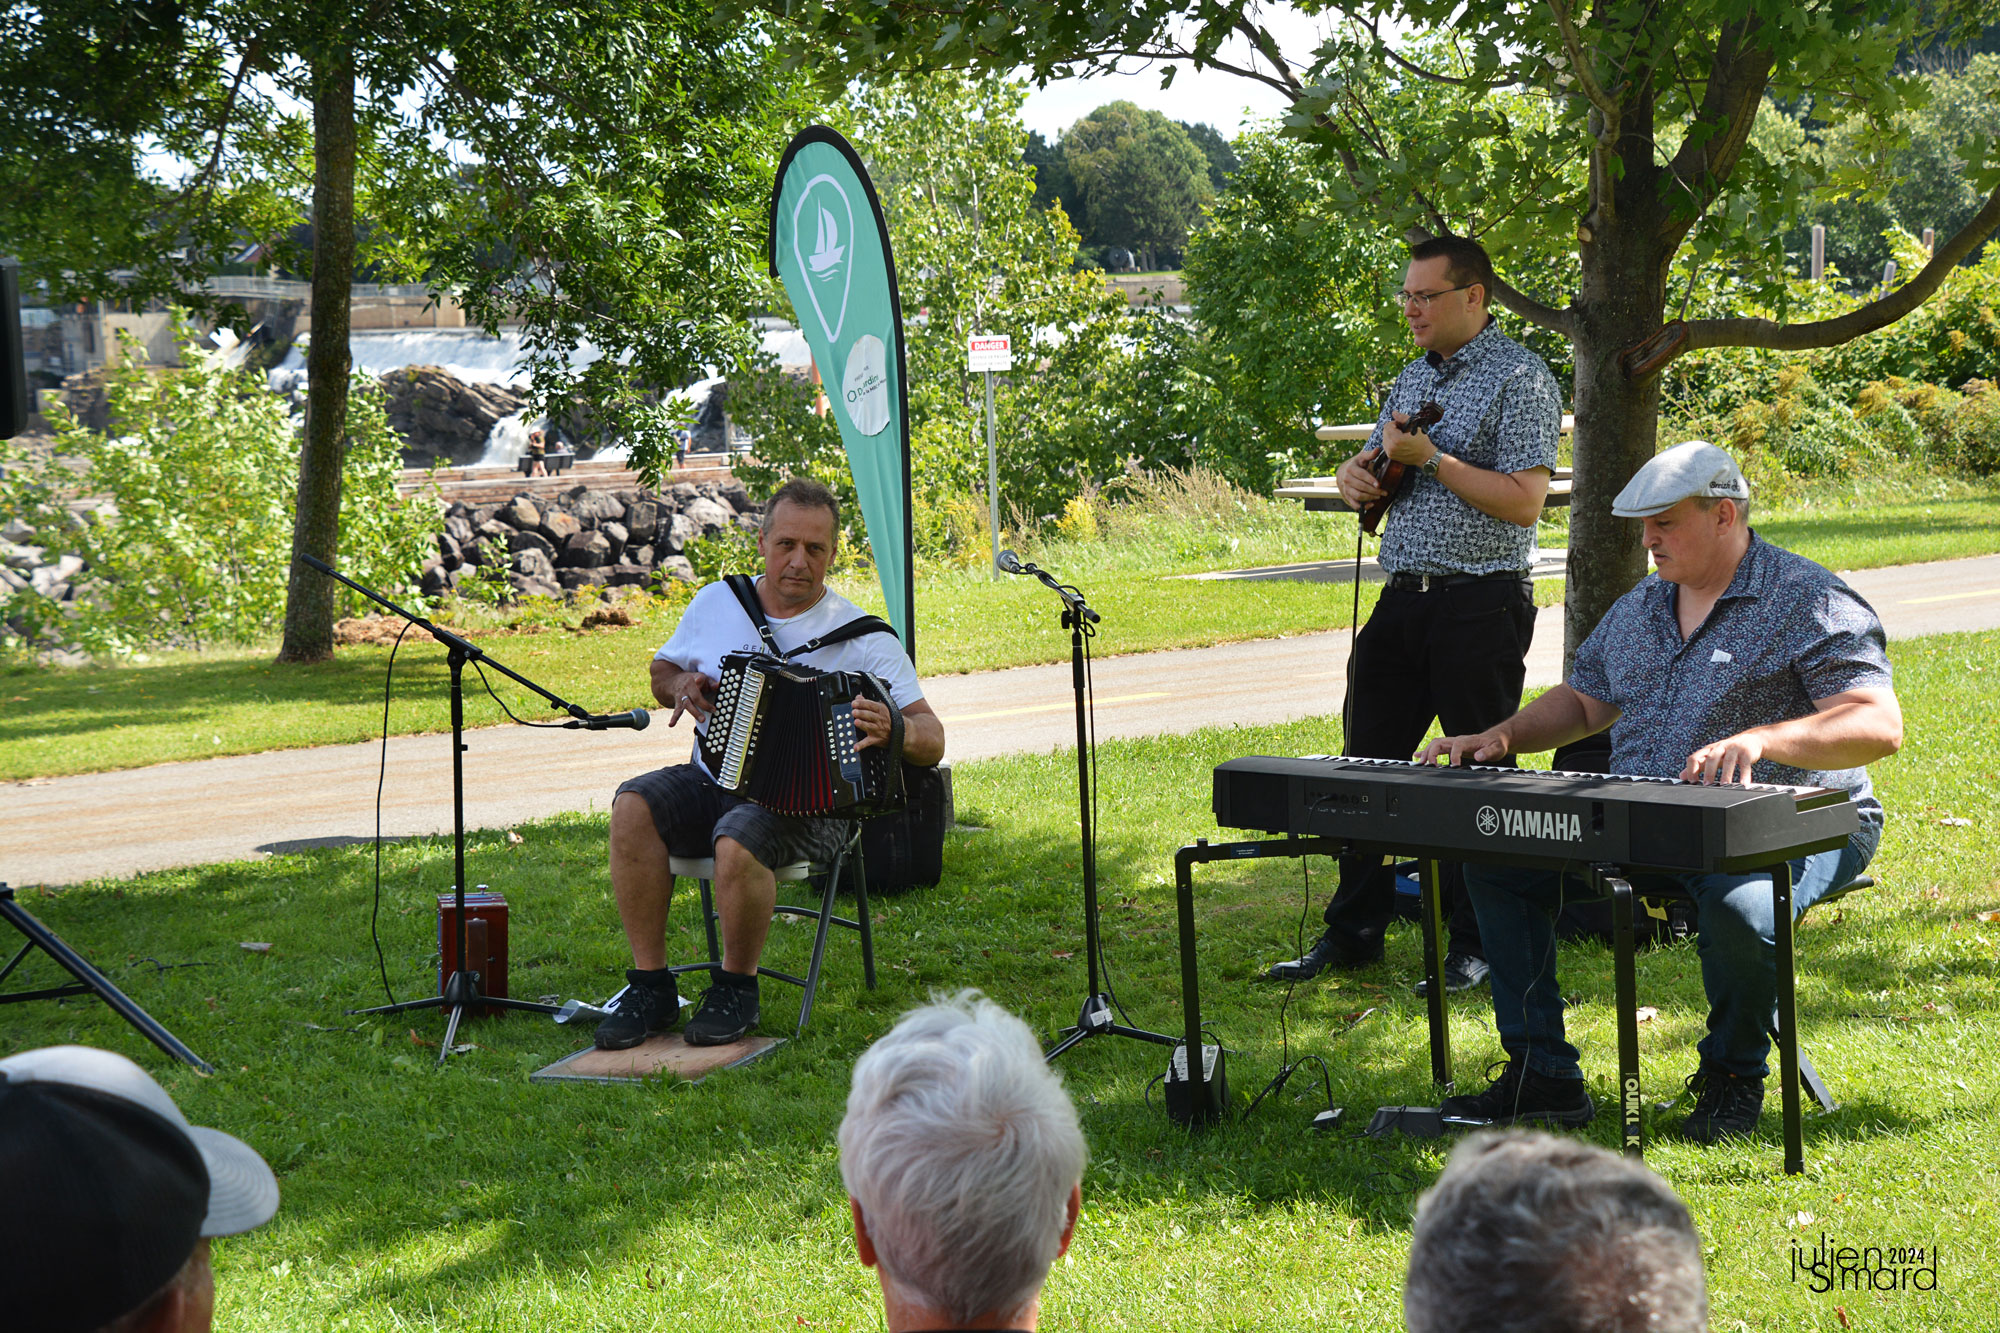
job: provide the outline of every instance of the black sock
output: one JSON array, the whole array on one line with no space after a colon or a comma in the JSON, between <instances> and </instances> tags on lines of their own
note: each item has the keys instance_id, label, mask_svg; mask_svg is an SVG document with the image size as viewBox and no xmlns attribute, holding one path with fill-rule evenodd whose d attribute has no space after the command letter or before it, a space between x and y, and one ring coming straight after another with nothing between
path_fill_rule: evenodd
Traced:
<instances>
[{"instance_id":1,"label":"black sock","mask_svg":"<svg viewBox=\"0 0 2000 1333\"><path fill-rule=\"evenodd\" d=\"M740 991L755 991L758 987L757 974L738 974L717 966L714 973L716 983L729 986Z\"/></svg>"}]
</instances>

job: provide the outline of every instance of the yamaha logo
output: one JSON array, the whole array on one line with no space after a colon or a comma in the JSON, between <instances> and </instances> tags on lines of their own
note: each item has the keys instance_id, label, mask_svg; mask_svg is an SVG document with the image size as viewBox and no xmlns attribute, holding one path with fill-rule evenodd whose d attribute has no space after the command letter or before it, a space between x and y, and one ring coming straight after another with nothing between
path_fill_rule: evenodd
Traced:
<instances>
[{"instance_id":1,"label":"yamaha logo","mask_svg":"<svg viewBox=\"0 0 2000 1333\"><path fill-rule=\"evenodd\" d=\"M1482 836L1489 837L1504 833L1507 837L1576 842L1582 841L1580 816L1572 814L1508 808L1504 809L1486 805L1479 808L1475 816L1476 827Z\"/></svg>"}]
</instances>

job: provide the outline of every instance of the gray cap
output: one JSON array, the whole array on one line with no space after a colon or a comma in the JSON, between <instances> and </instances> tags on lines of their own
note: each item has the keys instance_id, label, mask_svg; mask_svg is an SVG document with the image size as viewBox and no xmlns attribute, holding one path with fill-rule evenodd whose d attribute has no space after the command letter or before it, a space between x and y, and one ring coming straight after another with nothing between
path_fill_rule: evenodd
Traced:
<instances>
[{"instance_id":1,"label":"gray cap","mask_svg":"<svg viewBox=\"0 0 2000 1333\"><path fill-rule=\"evenodd\" d=\"M132 1103L165 1120L184 1135L199 1154L208 1173L209 1188L198 1234L204 1237L228 1236L251 1230L268 1221L276 1212L280 1195L274 1174L258 1153L243 1141L220 1130L190 1125L165 1090L140 1067L124 1056L98 1049L72 1045L36 1049L0 1060L0 1079L17 1086L38 1084L78 1089Z\"/></svg>"},{"instance_id":2,"label":"gray cap","mask_svg":"<svg viewBox=\"0 0 2000 1333\"><path fill-rule=\"evenodd\" d=\"M1748 483L1735 461L1726 451L1706 441L1695 440L1682 443L1656 455L1635 474L1613 501L1613 513L1620 517L1641 518L1658 514L1691 497L1715 497L1746 501L1750 495Z\"/></svg>"}]
</instances>

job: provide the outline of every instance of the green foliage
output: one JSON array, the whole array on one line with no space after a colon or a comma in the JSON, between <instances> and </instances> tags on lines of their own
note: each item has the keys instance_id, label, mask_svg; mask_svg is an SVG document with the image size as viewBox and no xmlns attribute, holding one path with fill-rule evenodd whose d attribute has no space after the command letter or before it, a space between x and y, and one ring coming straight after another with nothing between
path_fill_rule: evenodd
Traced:
<instances>
[{"instance_id":1,"label":"green foliage","mask_svg":"<svg viewBox=\"0 0 2000 1333\"><path fill-rule=\"evenodd\" d=\"M1071 219L1082 217L1082 209L1075 182L1069 171L1059 140L1054 144L1049 143L1038 131L1030 131L1023 148L1023 162L1035 172L1034 205L1046 209L1059 204Z\"/></svg>"},{"instance_id":2,"label":"green foliage","mask_svg":"<svg viewBox=\"0 0 2000 1333\"><path fill-rule=\"evenodd\" d=\"M1855 413L1888 449L1913 460L1974 475L2000 474L2000 396L1991 381L1971 381L1964 393L1894 377L1863 389Z\"/></svg>"},{"instance_id":3,"label":"green foliage","mask_svg":"<svg viewBox=\"0 0 2000 1333\"><path fill-rule=\"evenodd\" d=\"M58 408L57 451L85 461L80 479L42 469L10 469L0 485L0 512L34 528L33 544L84 559L74 603L67 607L27 589L11 597L0 614L25 621L30 644L75 642L92 654L126 654L142 648L248 643L270 634L280 624L290 561L299 435L284 400L268 391L254 372L224 370L190 347L187 369L166 373L148 372L137 344L127 340L123 365L111 371L107 389L112 426L100 435ZM397 599L419 601L410 585L434 542L435 509L428 498L399 498L400 440L387 424L378 389L358 382L353 391L341 510L347 552L343 571ZM76 517L63 502L69 488L114 501L116 517ZM343 589L343 603L358 611L363 599Z\"/></svg>"},{"instance_id":4,"label":"green foliage","mask_svg":"<svg viewBox=\"0 0 2000 1333\"><path fill-rule=\"evenodd\" d=\"M763 567L755 536L731 524L712 536L705 536L689 541L682 551L693 568L697 583L705 585L731 574L760 575Z\"/></svg>"},{"instance_id":5,"label":"green foliage","mask_svg":"<svg viewBox=\"0 0 2000 1333\"><path fill-rule=\"evenodd\" d=\"M1083 206L1083 234L1092 244L1126 246L1141 255L1141 268L1154 269L1160 250L1181 250L1213 196L1208 158L1179 123L1128 101L1115 101L1097 108L1077 122L1062 139L1061 150Z\"/></svg>"},{"instance_id":6,"label":"green foliage","mask_svg":"<svg viewBox=\"0 0 2000 1333\"><path fill-rule=\"evenodd\" d=\"M771 178L790 123L807 113L798 80L776 69L769 39L757 24L717 26L708 6L689 0L592 0L592 4L497 4L475 40L453 46L452 77L424 81L422 110L381 154L367 212L395 241L378 248L388 273L452 291L472 321L494 331L502 322L520 327L535 407L564 421L566 437L626 442L635 469L654 479L673 457L684 413L658 391L748 354L753 336L743 317L764 295L760 259ZM571 358L586 343L601 354L582 366Z\"/></svg>"},{"instance_id":7,"label":"green foliage","mask_svg":"<svg viewBox=\"0 0 2000 1333\"><path fill-rule=\"evenodd\" d=\"M1241 164L1233 146L1215 127L1204 122L1193 123L1181 121L1176 123L1187 133L1190 140L1207 160L1210 188L1218 195L1226 188L1229 178Z\"/></svg>"},{"instance_id":8,"label":"green foliage","mask_svg":"<svg viewBox=\"0 0 2000 1333\"><path fill-rule=\"evenodd\" d=\"M1803 352L1778 352L1753 348L1709 348L1682 356L1669 366L1662 379L1663 410L1675 415L1726 417L1746 402L1768 402L1781 393L1779 379L1794 368L1842 401L1852 403L1870 383L1895 379L1949 386L2000 378L2000 245L1989 244L1975 262L1952 270L1932 299L1894 325L1834 347ZM1793 275L1784 298L1795 317L1818 320L1838 317L1869 299L1869 295L1848 293L1832 280L1818 285ZM1919 246L1905 234L1893 238L1900 263L1913 267L1923 261ZM1744 313L1776 319L1777 310L1744 300ZM1735 299L1730 293L1711 298L1721 303Z\"/></svg>"},{"instance_id":9,"label":"green foliage","mask_svg":"<svg viewBox=\"0 0 2000 1333\"><path fill-rule=\"evenodd\" d=\"M1886 142L1867 135L1865 126L1829 107L1831 123L1809 119L1805 125L1784 116L1799 155L1812 159L1834 184L1807 202L1797 225L1785 235L1785 250L1802 269L1810 256L1810 225L1826 226L1826 259L1850 281L1866 288L1878 284L1885 262L1896 257L1907 279L1907 258L1894 255L1885 233L1899 230L1917 236L1928 226L1943 238L1955 233L1975 216L1986 196L1965 167L1977 139L2000 140L2000 55L1973 56L1963 69L1942 71L1923 80L1929 97L1894 115ZM1807 108L1807 117L1818 116L1817 108Z\"/></svg>"}]
</instances>

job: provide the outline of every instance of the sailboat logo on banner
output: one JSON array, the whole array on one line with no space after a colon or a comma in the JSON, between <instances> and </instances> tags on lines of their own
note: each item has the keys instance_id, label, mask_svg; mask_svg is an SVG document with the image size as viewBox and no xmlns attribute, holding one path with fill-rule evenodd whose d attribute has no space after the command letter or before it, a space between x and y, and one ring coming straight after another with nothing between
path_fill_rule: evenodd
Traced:
<instances>
[{"instance_id":1,"label":"sailboat logo on banner","mask_svg":"<svg viewBox=\"0 0 2000 1333\"><path fill-rule=\"evenodd\" d=\"M801 270L809 275L808 292L816 314L829 342L837 339L845 318L852 274L850 243L856 231L852 206L840 184L829 175L821 174L810 180L794 208L792 231L794 248Z\"/></svg>"}]
</instances>

